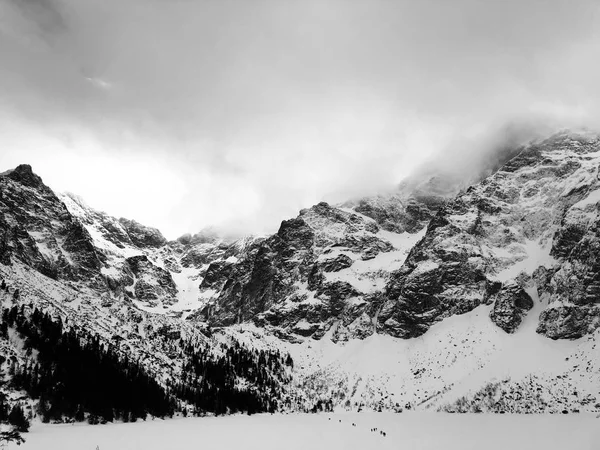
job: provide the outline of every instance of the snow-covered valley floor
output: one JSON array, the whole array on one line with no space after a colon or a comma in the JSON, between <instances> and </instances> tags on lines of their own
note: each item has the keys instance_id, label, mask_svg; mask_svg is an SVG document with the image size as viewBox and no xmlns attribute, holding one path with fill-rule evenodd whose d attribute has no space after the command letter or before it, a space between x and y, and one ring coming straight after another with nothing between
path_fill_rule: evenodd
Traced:
<instances>
[{"instance_id":1,"label":"snow-covered valley floor","mask_svg":"<svg viewBox=\"0 0 600 450\"><path fill-rule=\"evenodd\" d=\"M284 450L306 449L349 450L356 449L455 450L497 450L552 450L557 449L600 450L600 419L591 414L549 415L516 415L420 413L386 413L309 414L234 416L161 420L151 420L144 422L92 426L84 424L64 425L35 424L26 436L27 442L18 448L25 450L96 450L180 450L190 449L249 450ZM386 437L382 436L379 431L385 431ZM377 432L372 432L371 428L378 428Z\"/></svg>"}]
</instances>

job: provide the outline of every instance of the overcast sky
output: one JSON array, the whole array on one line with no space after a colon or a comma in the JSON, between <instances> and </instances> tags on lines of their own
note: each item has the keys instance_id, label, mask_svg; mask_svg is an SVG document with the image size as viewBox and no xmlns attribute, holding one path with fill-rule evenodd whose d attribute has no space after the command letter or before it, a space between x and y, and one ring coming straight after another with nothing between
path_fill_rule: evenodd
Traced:
<instances>
[{"instance_id":1,"label":"overcast sky","mask_svg":"<svg viewBox=\"0 0 600 450\"><path fill-rule=\"evenodd\" d=\"M275 231L280 221L321 200L337 201L389 188L433 153L453 151L465 140L475 146L478 138L506 123L532 119L562 124L595 124L600 101L600 11L596 0L436 0L270 0L0 0L0 171L28 162L54 190L78 193L93 207L160 228L170 239L212 224L249 232Z\"/></svg>"}]
</instances>

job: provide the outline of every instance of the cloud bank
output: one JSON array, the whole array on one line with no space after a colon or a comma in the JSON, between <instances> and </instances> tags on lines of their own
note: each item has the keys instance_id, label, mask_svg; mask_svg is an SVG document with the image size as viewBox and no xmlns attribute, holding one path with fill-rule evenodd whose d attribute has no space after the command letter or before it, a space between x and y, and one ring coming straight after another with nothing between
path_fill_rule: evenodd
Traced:
<instances>
[{"instance_id":1,"label":"cloud bank","mask_svg":"<svg viewBox=\"0 0 600 450\"><path fill-rule=\"evenodd\" d=\"M298 209L321 200L336 201L389 188L433 155L460 165L461 146L476 148L491 132L509 123L542 123L546 128L584 125L596 127L600 102L600 11L596 1L531 0L495 2L472 0L381 1L171 0L0 0L0 170L29 162L52 188L77 192L93 206L161 228L169 238L213 224L242 232L271 232L282 219L295 215Z\"/></svg>"}]
</instances>

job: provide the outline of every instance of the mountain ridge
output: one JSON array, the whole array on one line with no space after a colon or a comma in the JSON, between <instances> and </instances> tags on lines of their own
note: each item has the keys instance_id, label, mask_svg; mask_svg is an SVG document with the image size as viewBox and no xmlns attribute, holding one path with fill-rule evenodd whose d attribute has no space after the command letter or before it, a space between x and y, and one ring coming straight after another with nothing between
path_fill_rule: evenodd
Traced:
<instances>
[{"instance_id":1,"label":"mountain ridge","mask_svg":"<svg viewBox=\"0 0 600 450\"><path fill-rule=\"evenodd\" d=\"M76 330L84 329L138 361L166 387L181 381L189 340L216 354L241 343L248 348L291 355L292 366L271 375L277 402L264 404L267 409L312 411L324 408L389 410L436 409L451 411L558 412L580 410L600 411L600 368L593 358L600 330L599 265L600 141L597 136L564 133L507 151L505 160L468 187L453 178L446 183L438 176L416 183L416 189L334 205L323 202L300 211L299 216L282 222L278 231L270 236L223 239L210 230L168 241L158 230L96 211L73 194L54 194L26 164L0 176L0 276L10 284L11 293L1 294L4 308L21 305L29 315L36 308L48 312ZM31 360L9 341L4 344L20 365ZM527 402L517 399L517 390L527 392ZM196 386L193 381L183 381L186 390Z\"/></svg>"}]
</instances>

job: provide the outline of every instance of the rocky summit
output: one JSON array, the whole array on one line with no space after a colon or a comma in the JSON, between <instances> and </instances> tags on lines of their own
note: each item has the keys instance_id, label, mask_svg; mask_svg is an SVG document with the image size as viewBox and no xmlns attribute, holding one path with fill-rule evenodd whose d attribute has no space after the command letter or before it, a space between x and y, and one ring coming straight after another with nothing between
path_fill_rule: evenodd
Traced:
<instances>
[{"instance_id":1,"label":"rocky summit","mask_svg":"<svg viewBox=\"0 0 600 450\"><path fill-rule=\"evenodd\" d=\"M85 331L137 360L161 383L172 387L187 369L190 341L220 355L242 344L251 349L289 354L286 368L272 373L272 388L279 400L268 407L302 411L322 408L373 409L437 408L455 411L483 410L525 412L523 405L509 394L523 387L528 376L528 411L600 410L600 374L596 346L600 325L600 137L591 133L564 132L528 144L504 149L468 181L441 171L412 176L391 193L347 201L337 206L322 202L281 223L276 233L268 236L226 237L210 229L169 242L158 230L124 218L114 218L87 205L74 194L55 194L27 164L0 174L0 276L10 287L2 302L43 311L63 320L66 327ZM27 358L10 339L2 345L17 363ZM185 378L188 390L201 381ZM260 386L256 379L247 386Z\"/></svg>"}]
</instances>

